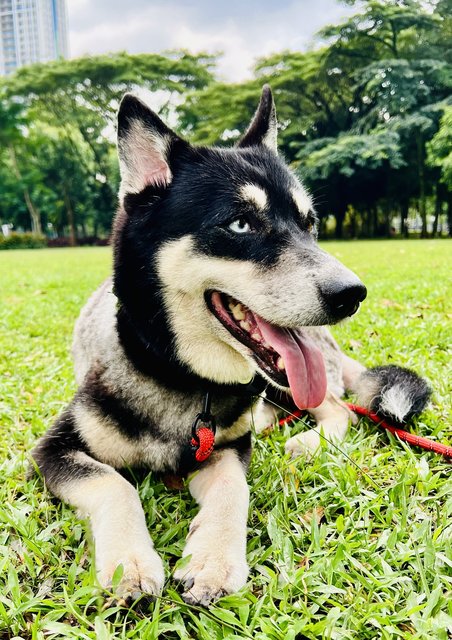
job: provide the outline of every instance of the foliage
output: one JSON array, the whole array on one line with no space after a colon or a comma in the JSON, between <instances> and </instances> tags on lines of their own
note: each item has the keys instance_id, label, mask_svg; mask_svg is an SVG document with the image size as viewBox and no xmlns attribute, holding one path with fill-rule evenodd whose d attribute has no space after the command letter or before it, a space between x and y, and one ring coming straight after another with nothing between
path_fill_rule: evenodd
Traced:
<instances>
[{"instance_id":1,"label":"foliage","mask_svg":"<svg viewBox=\"0 0 452 640\"><path fill-rule=\"evenodd\" d=\"M27 249L42 248L46 246L46 237L30 233L11 233L8 237L0 236L0 250L15 249Z\"/></svg>"},{"instance_id":2,"label":"foliage","mask_svg":"<svg viewBox=\"0 0 452 640\"><path fill-rule=\"evenodd\" d=\"M335 139L324 138L305 146L298 156L301 160L307 176L312 180L319 179L325 179L335 172L348 178L353 176L359 170L373 171L386 163L390 168L397 169L404 165L398 144L398 135L388 131L381 131L373 135L342 135Z\"/></svg>"},{"instance_id":3,"label":"foliage","mask_svg":"<svg viewBox=\"0 0 452 640\"><path fill-rule=\"evenodd\" d=\"M429 163L434 166L440 167L441 171L441 180L452 192L452 105L445 108L443 117L442 117L439 129L433 137L428 145L428 155Z\"/></svg>"},{"instance_id":4,"label":"foliage","mask_svg":"<svg viewBox=\"0 0 452 640\"><path fill-rule=\"evenodd\" d=\"M153 603L143 601L132 609L102 608L103 602L93 588L92 547L86 534L88 527L72 509L53 499L38 478L26 479L30 452L35 442L70 399L75 389L70 352L73 323L83 303L110 270L111 251L103 248L5 252L0 257L0 414L3 418L0 445L0 637L42 640L69 638L80 640L170 638L283 640L330 638L370 640L446 640L452 631L452 609L450 597L452 482L449 463L432 453L406 447L365 419L350 430L340 449L326 448L314 460L292 462L284 456L284 442L289 434L289 426L257 436L249 476L251 499L248 523L248 560L251 568L250 581L240 593L224 598L208 611L185 605L171 576L175 562L180 557L188 527L197 510L187 491L171 492L156 477L131 478L140 493L152 537L165 562L168 579L163 596ZM369 366L393 362L413 368L429 379L434 389L433 404L413 425L413 431L452 444L448 379L450 335L449 295L444 285L451 272L448 263L452 244L448 240L326 243L322 246L358 273L370 291L358 314L333 330L345 352ZM292 427L292 433L309 427L305 418Z\"/></svg>"}]
</instances>

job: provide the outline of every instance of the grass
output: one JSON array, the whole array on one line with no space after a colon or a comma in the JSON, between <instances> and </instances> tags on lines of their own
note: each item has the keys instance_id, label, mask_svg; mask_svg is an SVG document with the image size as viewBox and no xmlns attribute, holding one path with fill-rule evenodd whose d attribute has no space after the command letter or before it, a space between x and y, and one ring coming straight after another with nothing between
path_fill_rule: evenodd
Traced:
<instances>
[{"instance_id":1,"label":"grass","mask_svg":"<svg viewBox=\"0 0 452 640\"><path fill-rule=\"evenodd\" d=\"M378 488L341 453L325 448L314 461L293 463L285 457L283 447L289 427L257 438L249 478L251 494L247 553L252 572L247 587L205 611L184 605L170 576L163 596L159 601L129 610L102 609L102 601L94 588L90 538L85 536L86 526L70 508L53 499L38 480L25 480L31 446L71 397L74 390L70 352L72 326L81 305L110 270L110 252L106 248L13 251L0 255L0 479L0 638L46 639L61 638L205 639L238 638L301 640L315 638L339 639L452 638L452 496L451 465L436 455L406 447L364 420L351 430L342 448L377 483ZM450 308L450 241L329 242L325 247L358 273L368 286L369 296L358 315L333 331L345 350L368 365L396 362L414 368L430 380L435 391L432 405L412 426L418 433L452 444L450 416ZM180 555L190 519L197 510L187 491L171 492L150 476L138 483L152 536L169 572ZM294 429L306 429L303 420Z\"/></svg>"}]
</instances>

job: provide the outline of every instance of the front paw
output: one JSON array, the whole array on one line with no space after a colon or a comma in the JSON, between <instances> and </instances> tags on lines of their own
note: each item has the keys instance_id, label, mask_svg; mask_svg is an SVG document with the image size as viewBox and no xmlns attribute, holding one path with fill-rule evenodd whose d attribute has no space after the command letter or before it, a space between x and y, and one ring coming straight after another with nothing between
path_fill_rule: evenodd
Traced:
<instances>
[{"instance_id":1,"label":"front paw","mask_svg":"<svg viewBox=\"0 0 452 640\"><path fill-rule=\"evenodd\" d=\"M246 584L249 569L245 558L246 538L246 532L243 530L243 536L231 535L231 531L216 531L202 527L196 528L196 518L182 556L191 556L188 564L175 571L174 577L184 585L185 591L182 597L188 604L207 606L225 595L236 592Z\"/></svg>"},{"instance_id":2,"label":"front paw","mask_svg":"<svg viewBox=\"0 0 452 640\"><path fill-rule=\"evenodd\" d=\"M149 596L157 596L161 594L164 583L164 571L162 561L152 547L141 551L137 548L126 552L111 554L109 558L104 558L97 563L98 579L101 586L105 589L113 592L113 596L107 600L107 606L117 605L122 606L127 606L145 594ZM122 575L118 583L114 586L113 581L115 571L122 564Z\"/></svg>"},{"instance_id":3,"label":"front paw","mask_svg":"<svg viewBox=\"0 0 452 640\"><path fill-rule=\"evenodd\" d=\"M315 454L319 448L321 443L321 437L316 429L312 429L296 435L288 439L285 444L285 452L293 458L303 455L309 458Z\"/></svg>"},{"instance_id":4,"label":"front paw","mask_svg":"<svg viewBox=\"0 0 452 640\"><path fill-rule=\"evenodd\" d=\"M236 592L247 583L248 567L245 558L232 556L234 554L227 555L223 552L213 550L203 557L192 556L188 564L175 572L175 579L183 583L185 590L182 596L185 602L195 605L207 606L224 596Z\"/></svg>"}]
</instances>

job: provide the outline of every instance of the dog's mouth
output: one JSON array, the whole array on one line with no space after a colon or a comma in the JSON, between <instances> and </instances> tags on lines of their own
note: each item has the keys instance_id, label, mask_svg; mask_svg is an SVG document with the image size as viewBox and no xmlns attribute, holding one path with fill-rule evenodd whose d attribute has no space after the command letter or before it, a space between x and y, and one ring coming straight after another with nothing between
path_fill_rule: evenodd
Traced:
<instances>
[{"instance_id":1,"label":"dog's mouth","mask_svg":"<svg viewBox=\"0 0 452 640\"><path fill-rule=\"evenodd\" d=\"M250 350L258 366L273 382L282 387L290 387L294 402L300 409L313 408L317 406L324 400L327 384L325 367L322 354L310 338L299 329L288 329L271 324L237 300L227 294L216 291L208 291L205 296L209 309L232 336Z\"/></svg>"}]
</instances>

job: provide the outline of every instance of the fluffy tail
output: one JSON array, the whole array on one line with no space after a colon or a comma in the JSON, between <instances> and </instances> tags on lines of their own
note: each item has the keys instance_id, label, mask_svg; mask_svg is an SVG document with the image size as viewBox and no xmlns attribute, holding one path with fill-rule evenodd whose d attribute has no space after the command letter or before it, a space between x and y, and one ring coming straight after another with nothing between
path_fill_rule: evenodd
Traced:
<instances>
[{"instance_id":1,"label":"fluffy tail","mask_svg":"<svg viewBox=\"0 0 452 640\"><path fill-rule=\"evenodd\" d=\"M427 404L431 395L431 390L427 382L411 370L393 365L386 365L364 370L353 382L350 388L358 397L358 402L380 416L396 423L402 424L406 422L413 416L421 413Z\"/></svg>"}]
</instances>

